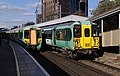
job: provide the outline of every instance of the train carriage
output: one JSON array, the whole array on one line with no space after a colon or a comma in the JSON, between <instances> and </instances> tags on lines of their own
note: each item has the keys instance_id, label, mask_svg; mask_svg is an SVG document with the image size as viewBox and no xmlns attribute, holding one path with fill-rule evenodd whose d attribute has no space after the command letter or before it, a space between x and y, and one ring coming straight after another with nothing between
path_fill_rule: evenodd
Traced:
<instances>
[{"instance_id":1,"label":"train carriage","mask_svg":"<svg viewBox=\"0 0 120 76\"><path fill-rule=\"evenodd\" d=\"M74 22L66 23L55 25L55 27L47 29L44 30L46 31L44 31L46 35L46 44L52 46L53 46L64 49L65 50L69 50L69 52L73 53L71 54L75 53L76 54L80 52L87 54L96 53L97 50L98 52L99 46L99 39L98 32L99 34L98 30L98 26L97 25L93 25L90 21L83 21L81 22Z\"/></svg>"},{"instance_id":2,"label":"train carriage","mask_svg":"<svg viewBox=\"0 0 120 76\"><path fill-rule=\"evenodd\" d=\"M17 29L10 30L10 35L13 37L18 39L22 41L29 46L29 48L40 50L41 49L42 39L42 35L41 28L39 28L35 26L26 26L28 27L19 28L15 28Z\"/></svg>"},{"instance_id":3,"label":"train carriage","mask_svg":"<svg viewBox=\"0 0 120 76\"><path fill-rule=\"evenodd\" d=\"M33 26L29 26L27 27L26 27L21 30L20 29L20 33L22 37L21 38L23 39L20 39L31 47L29 48L33 48L33 49L37 48L39 51L41 46L42 40L42 38L41 29L37 27Z\"/></svg>"}]
</instances>

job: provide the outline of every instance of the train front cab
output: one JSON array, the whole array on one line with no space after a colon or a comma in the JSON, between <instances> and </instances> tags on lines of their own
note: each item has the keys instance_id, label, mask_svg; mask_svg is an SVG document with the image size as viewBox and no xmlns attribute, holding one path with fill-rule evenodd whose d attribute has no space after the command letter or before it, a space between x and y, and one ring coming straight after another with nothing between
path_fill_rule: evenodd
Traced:
<instances>
[{"instance_id":1,"label":"train front cab","mask_svg":"<svg viewBox=\"0 0 120 76\"><path fill-rule=\"evenodd\" d=\"M34 48L40 49L41 45L40 45L42 41L41 32L40 28L28 28L24 30L24 41L27 45L28 44L29 47L33 49L36 49ZM37 46L38 44L38 48Z\"/></svg>"},{"instance_id":2,"label":"train front cab","mask_svg":"<svg viewBox=\"0 0 120 76\"><path fill-rule=\"evenodd\" d=\"M84 21L80 24L82 25L75 25L74 28L74 47L75 51L80 52L87 54L93 53L92 52L94 49L96 49L94 50L99 49L99 37L97 36L93 36L93 32L91 31L94 31L91 25L90 21Z\"/></svg>"}]
</instances>

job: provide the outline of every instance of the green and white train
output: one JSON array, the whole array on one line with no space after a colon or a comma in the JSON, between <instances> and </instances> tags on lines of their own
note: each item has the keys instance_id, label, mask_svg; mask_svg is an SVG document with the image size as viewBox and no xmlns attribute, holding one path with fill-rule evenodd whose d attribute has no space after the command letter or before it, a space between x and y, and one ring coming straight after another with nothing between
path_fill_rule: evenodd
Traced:
<instances>
[{"instance_id":1,"label":"green and white train","mask_svg":"<svg viewBox=\"0 0 120 76\"><path fill-rule=\"evenodd\" d=\"M77 55L77 53L81 52L87 54L92 54L94 53L95 55L100 48L99 47L100 43L99 42L99 34L98 27L97 25L93 25L90 21L83 21L81 22L70 22L66 23L56 24L53 26L42 28L44 30L45 38L44 38L47 45L50 47L51 47L57 48L64 49L65 52L65 50L73 55Z\"/></svg>"},{"instance_id":2,"label":"green and white train","mask_svg":"<svg viewBox=\"0 0 120 76\"><path fill-rule=\"evenodd\" d=\"M10 35L13 37L22 41L26 44L27 44L29 48L40 50L42 42L42 35L41 28L39 28L35 26L26 26L28 27L14 29L9 31Z\"/></svg>"}]
</instances>

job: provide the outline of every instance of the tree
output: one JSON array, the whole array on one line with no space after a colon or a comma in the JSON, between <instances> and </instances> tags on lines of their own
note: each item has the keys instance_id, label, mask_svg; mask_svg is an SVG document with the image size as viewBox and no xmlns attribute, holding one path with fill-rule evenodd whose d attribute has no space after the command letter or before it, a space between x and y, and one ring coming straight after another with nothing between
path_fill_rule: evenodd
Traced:
<instances>
[{"instance_id":1,"label":"tree","mask_svg":"<svg viewBox=\"0 0 120 76\"><path fill-rule=\"evenodd\" d=\"M107 1L99 2L99 3L96 9L92 10L91 14L94 15L98 15L107 11L116 7L120 6L120 0L115 0L109 1L111 0L105 0Z\"/></svg>"},{"instance_id":2,"label":"tree","mask_svg":"<svg viewBox=\"0 0 120 76\"><path fill-rule=\"evenodd\" d=\"M29 22L23 25L27 26L34 25L36 23L32 22Z\"/></svg>"}]
</instances>

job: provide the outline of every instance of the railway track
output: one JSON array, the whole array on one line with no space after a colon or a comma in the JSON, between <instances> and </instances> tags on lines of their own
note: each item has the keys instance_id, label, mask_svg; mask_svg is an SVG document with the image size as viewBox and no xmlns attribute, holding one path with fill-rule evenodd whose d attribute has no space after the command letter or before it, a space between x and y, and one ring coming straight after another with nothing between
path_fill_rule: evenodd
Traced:
<instances>
[{"instance_id":1,"label":"railway track","mask_svg":"<svg viewBox=\"0 0 120 76\"><path fill-rule=\"evenodd\" d=\"M72 76L109 76L118 75L116 74L115 74L107 72L104 71L94 67L93 65L93 67L90 65L85 64L85 60L84 63L81 61L77 61L67 58L64 56L60 54L51 52L45 52L40 54L42 54L42 55L55 64L65 71Z\"/></svg>"},{"instance_id":2,"label":"railway track","mask_svg":"<svg viewBox=\"0 0 120 76\"><path fill-rule=\"evenodd\" d=\"M89 60L85 60L83 61L78 61L85 64L86 64L90 66L92 65L92 67L96 67L94 68L99 69L105 72L115 76L119 76L120 74L120 69L106 64L101 63L96 61Z\"/></svg>"},{"instance_id":3,"label":"railway track","mask_svg":"<svg viewBox=\"0 0 120 76\"><path fill-rule=\"evenodd\" d=\"M81 60L77 61L67 58L63 55L60 53L50 52L50 51L48 52L41 52L41 54L39 53L34 52L30 52L30 53L38 62L39 63L46 69L51 76L70 76L68 75L75 76L90 76L88 75L93 76L114 76L112 75L116 76L119 76L120 74L120 69L113 67L112 67L108 65L103 64L95 61L87 60Z\"/></svg>"},{"instance_id":4,"label":"railway track","mask_svg":"<svg viewBox=\"0 0 120 76\"><path fill-rule=\"evenodd\" d=\"M68 73L63 70L53 63L43 56L38 52L29 52L36 60L48 73L49 75L54 76L70 76ZM35 51L36 51L36 50L35 49Z\"/></svg>"}]
</instances>

